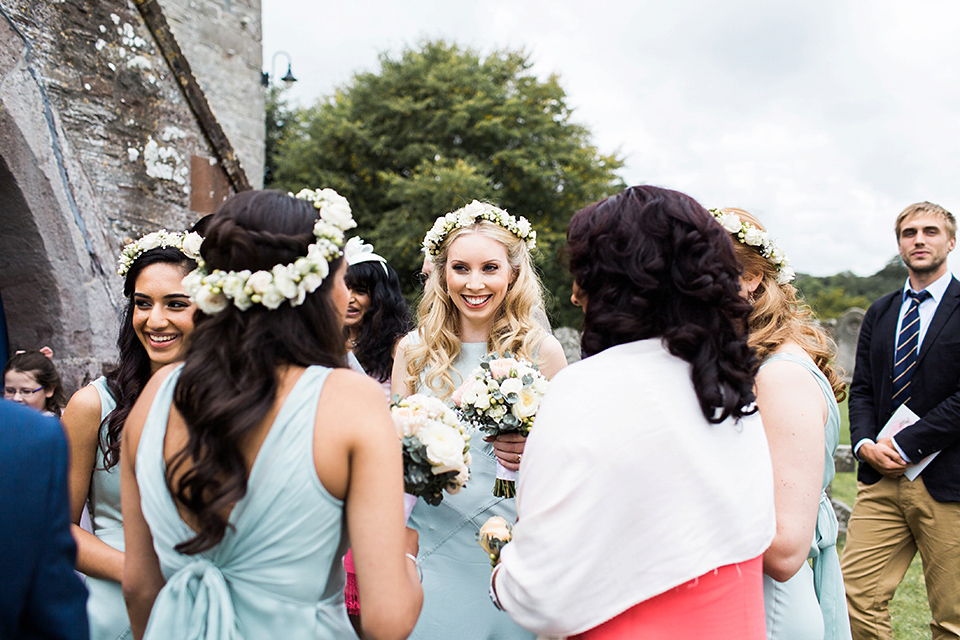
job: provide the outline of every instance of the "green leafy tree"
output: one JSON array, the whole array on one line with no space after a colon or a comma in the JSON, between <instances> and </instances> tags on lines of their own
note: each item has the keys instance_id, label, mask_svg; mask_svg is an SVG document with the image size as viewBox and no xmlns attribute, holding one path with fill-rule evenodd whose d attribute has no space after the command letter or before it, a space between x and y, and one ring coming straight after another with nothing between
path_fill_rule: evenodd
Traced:
<instances>
[{"instance_id":1,"label":"green leafy tree","mask_svg":"<svg viewBox=\"0 0 960 640\"><path fill-rule=\"evenodd\" d=\"M288 128L288 124L295 118L295 112L288 104L283 96L285 89L272 85L267 89L265 104L265 150L264 185L271 185L275 178L280 142Z\"/></svg>"},{"instance_id":2,"label":"green leafy tree","mask_svg":"<svg viewBox=\"0 0 960 640\"><path fill-rule=\"evenodd\" d=\"M557 260L570 216L582 206L619 191L625 186L615 172L624 164L618 154L603 155L591 144L588 130L574 122L557 76L538 79L525 52L501 50L486 55L439 40L404 50L397 58L381 54L379 71L359 74L330 97L299 113L279 140L276 169L270 182L273 187L294 191L303 187L332 187L350 200L362 236L375 244L377 250L391 262L413 295L412 275L421 265L420 242L436 217L477 199L489 201L515 214L529 218L538 232L541 249L537 262L548 293L547 307L555 324L580 325L580 311L568 304L571 280Z\"/></svg>"}]
</instances>

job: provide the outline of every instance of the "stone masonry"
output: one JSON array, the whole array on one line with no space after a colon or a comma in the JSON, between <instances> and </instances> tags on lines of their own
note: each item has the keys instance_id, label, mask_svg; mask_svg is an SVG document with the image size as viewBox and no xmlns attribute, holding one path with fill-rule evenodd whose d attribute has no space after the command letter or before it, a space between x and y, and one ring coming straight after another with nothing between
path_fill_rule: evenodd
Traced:
<instances>
[{"instance_id":1,"label":"stone masonry","mask_svg":"<svg viewBox=\"0 0 960 640\"><path fill-rule=\"evenodd\" d=\"M68 393L97 375L114 360L118 317L124 301L115 259L125 242L160 227L179 231L214 209L232 191L205 122L198 117L182 88L185 79L174 72L136 2L121 0L0 0L0 284L11 349L52 346ZM158 6L218 125L228 140L251 187L262 183L264 132L264 92L259 83L261 63L260 0L159 0Z\"/></svg>"}]
</instances>

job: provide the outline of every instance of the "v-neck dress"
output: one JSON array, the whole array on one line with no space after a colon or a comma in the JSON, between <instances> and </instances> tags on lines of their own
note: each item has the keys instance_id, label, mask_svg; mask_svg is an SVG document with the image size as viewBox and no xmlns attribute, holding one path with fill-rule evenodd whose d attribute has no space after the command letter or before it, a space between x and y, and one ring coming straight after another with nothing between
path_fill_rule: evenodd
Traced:
<instances>
[{"instance_id":1,"label":"v-neck dress","mask_svg":"<svg viewBox=\"0 0 960 640\"><path fill-rule=\"evenodd\" d=\"M176 545L192 537L193 531L183 522L164 479L163 443L175 385L181 369L177 370L162 383L144 426L136 458L136 472L142 507L166 583L155 601L145 636L147 640L182 638L226 639L282 637L286 640L355 638L343 601L344 577L342 558L347 545L342 501L331 496L318 479L313 456L314 424L319 397L330 368L315 366L307 369L289 393L260 449L250 473L246 495L233 507L225 536L217 546L196 555L185 555L173 550Z\"/></svg>"}]
</instances>

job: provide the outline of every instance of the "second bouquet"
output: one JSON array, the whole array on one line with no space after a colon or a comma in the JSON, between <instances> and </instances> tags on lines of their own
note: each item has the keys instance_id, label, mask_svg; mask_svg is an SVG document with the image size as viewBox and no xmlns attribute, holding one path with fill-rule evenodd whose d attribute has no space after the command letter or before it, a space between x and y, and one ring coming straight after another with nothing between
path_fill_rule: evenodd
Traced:
<instances>
[{"instance_id":1,"label":"second bouquet","mask_svg":"<svg viewBox=\"0 0 960 640\"><path fill-rule=\"evenodd\" d=\"M468 482L471 457L469 450L470 436L454 410L438 399L420 394L415 394L399 400L392 404L390 410L403 449L405 490L409 495L422 497L428 504L435 506L441 504L444 490L451 494L458 493Z\"/></svg>"},{"instance_id":2,"label":"second bouquet","mask_svg":"<svg viewBox=\"0 0 960 640\"><path fill-rule=\"evenodd\" d=\"M482 357L479 365L453 394L453 400L459 406L463 419L489 436L516 433L526 437L529 433L549 383L535 365L525 360L491 353ZM500 497L513 497L516 493L516 472L504 468L498 461L496 481L493 490L494 495Z\"/></svg>"}]
</instances>

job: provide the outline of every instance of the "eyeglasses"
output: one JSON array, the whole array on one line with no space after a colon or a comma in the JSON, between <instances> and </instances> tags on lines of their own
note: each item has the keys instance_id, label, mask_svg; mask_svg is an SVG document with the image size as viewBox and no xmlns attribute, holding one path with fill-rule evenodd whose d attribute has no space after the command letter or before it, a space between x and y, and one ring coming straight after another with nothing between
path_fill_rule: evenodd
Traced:
<instances>
[{"instance_id":1,"label":"eyeglasses","mask_svg":"<svg viewBox=\"0 0 960 640\"><path fill-rule=\"evenodd\" d=\"M28 389L20 389L9 387L5 387L3 390L4 397L8 398L12 398L19 394L20 396L25 398L30 397L39 392L43 391L45 387L42 386L32 390Z\"/></svg>"}]
</instances>

